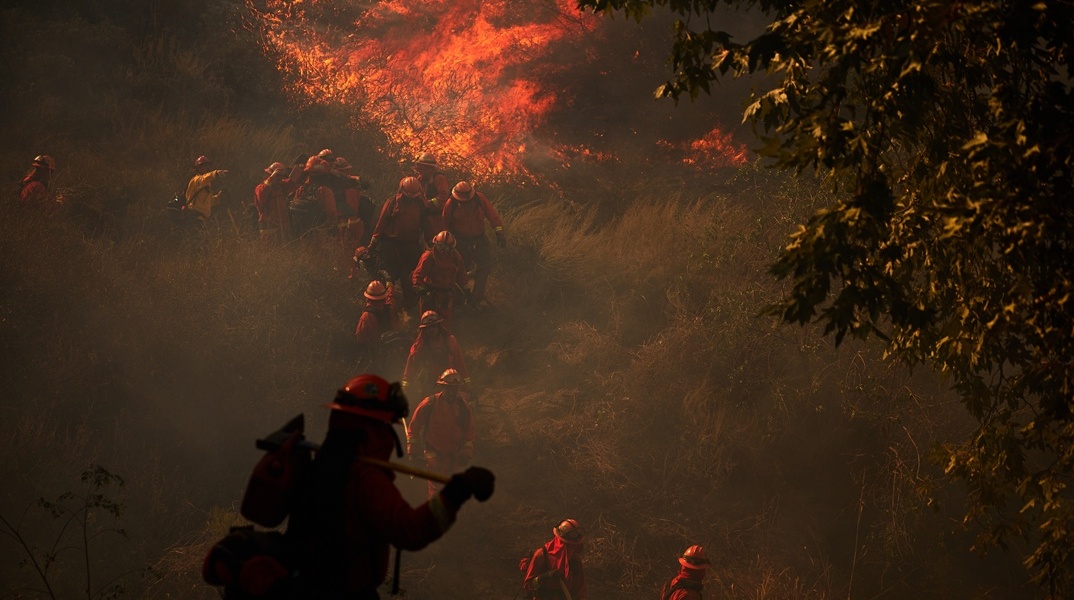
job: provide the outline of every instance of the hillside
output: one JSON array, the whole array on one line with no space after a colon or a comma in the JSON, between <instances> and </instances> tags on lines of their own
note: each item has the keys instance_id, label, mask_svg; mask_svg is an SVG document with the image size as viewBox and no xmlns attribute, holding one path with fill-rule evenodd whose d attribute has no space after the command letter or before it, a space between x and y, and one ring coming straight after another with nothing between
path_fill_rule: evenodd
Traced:
<instances>
[{"instance_id":1,"label":"hillside","mask_svg":"<svg viewBox=\"0 0 1074 600\"><path fill-rule=\"evenodd\" d=\"M466 505L453 532L420 554L404 555L403 583L409 598L507 598L519 589L518 562L568 515L585 524L591 600L653 597L687 544L704 543L715 555L706 593L726 598L1035 598L1015 557L970 554L973 535L959 524L959 490L941 486L929 450L963 433L970 425L942 382L883 362L875 348L847 343L836 349L815 330L786 328L756 315L779 292L767 268L788 233L823 200L812 181L783 179L755 164L707 170L647 163L644 151L624 145L616 162L581 161L538 183L490 182L483 188L504 215L511 244L497 253L489 295L495 312L461 314L457 333L479 389L477 462L496 471L499 488L490 503ZM297 107L284 95L285 80L226 1L85 3L57 1L2 10L4 143L0 148L0 171L13 189L33 156L48 152L59 162L53 189L65 199L58 215L29 212L8 197L0 207L0 440L4 460L0 513L42 551L56 535L58 525L34 501L84 489L78 475L95 463L124 478L124 510L117 520L99 514L98 528L121 527L127 533L94 539L89 564L98 583L120 575L126 598L215 598L197 575L206 547L232 522L248 471L258 457L252 441L303 411L315 440L325 432L325 403L359 365L352 343L358 289L330 248L305 240L272 250L258 244L240 208L270 162L329 147L355 164L379 203L406 172L377 128L356 128L343 107ZM237 219L198 231L174 226L164 209L201 153L232 171L224 196ZM3 598L48 597L18 544L4 538L0 551ZM57 598L82 594L82 556L68 550L50 571ZM422 500L423 485L405 478L398 482L412 502Z\"/></svg>"}]
</instances>

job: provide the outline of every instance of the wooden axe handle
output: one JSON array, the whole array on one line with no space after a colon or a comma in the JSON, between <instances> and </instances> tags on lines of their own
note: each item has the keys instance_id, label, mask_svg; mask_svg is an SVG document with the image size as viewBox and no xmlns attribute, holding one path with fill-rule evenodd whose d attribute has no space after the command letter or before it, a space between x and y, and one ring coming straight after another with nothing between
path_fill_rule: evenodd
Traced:
<instances>
[{"instance_id":1,"label":"wooden axe handle","mask_svg":"<svg viewBox=\"0 0 1074 600\"><path fill-rule=\"evenodd\" d=\"M357 459L368 464L388 469L393 471L411 475L424 479L444 484L446 484L450 481L450 477L415 467L405 464L386 461L368 457L361 456Z\"/></svg>"}]
</instances>

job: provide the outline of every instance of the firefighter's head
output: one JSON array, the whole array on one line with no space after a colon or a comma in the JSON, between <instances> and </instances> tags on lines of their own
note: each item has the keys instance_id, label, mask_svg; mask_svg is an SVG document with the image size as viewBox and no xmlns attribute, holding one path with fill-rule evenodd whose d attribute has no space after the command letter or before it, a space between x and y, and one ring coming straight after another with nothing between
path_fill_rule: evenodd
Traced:
<instances>
[{"instance_id":1,"label":"firefighter's head","mask_svg":"<svg viewBox=\"0 0 1074 600\"><path fill-rule=\"evenodd\" d=\"M342 427L360 428L366 432L368 437L365 441L365 449L372 455L386 458L390 455L393 445L399 457L403 457L403 447L393 425L409 415L408 402L398 382L390 383L383 378L372 374L363 374L352 378L338 391L333 402L326 404L332 411L329 422L329 428Z\"/></svg>"},{"instance_id":2,"label":"firefighter's head","mask_svg":"<svg viewBox=\"0 0 1074 600\"><path fill-rule=\"evenodd\" d=\"M704 570L708 568L711 563L704 549L701 545L693 545L686 549L679 559L679 563L685 568L695 570Z\"/></svg>"},{"instance_id":3,"label":"firefighter's head","mask_svg":"<svg viewBox=\"0 0 1074 600\"><path fill-rule=\"evenodd\" d=\"M439 389L443 392L444 396L450 399L457 398L461 387L463 383L463 378L455 368L447 368L438 378L436 383Z\"/></svg>"},{"instance_id":4,"label":"firefighter's head","mask_svg":"<svg viewBox=\"0 0 1074 600\"><path fill-rule=\"evenodd\" d=\"M389 295L389 291L387 285L383 282L379 280L374 280L369 283L362 295L369 301L377 303L385 301Z\"/></svg>"},{"instance_id":5,"label":"firefighter's head","mask_svg":"<svg viewBox=\"0 0 1074 600\"><path fill-rule=\"evenodd\" d=\"M413 163L414 170L423 177L427 177L434 174L437 168L437 161L435 155L431 153L423 153Z\"/></svg>"},{"instance_id":6,"label":"firefighter's head","mask_svg":"<svg viewBox=\"0 0 1074 600\"><path fill-rule=\"evenodd\" d=\"M343 157L336 157L332 164L334 172L344 174L349 174L353 168L351 164Z\"/></svg>"},{"instance_id":7,"label":"firefighter's head","mask_svg":"<svg viewBox=\"0 0 1074 600\"><path fill-rule=\"evenodd\" d=\"M205 174L212 170L213 164L212 160L204 155L200 155L194 162L194 169L197 174Z\"/></svg>"},{"instance_id":8,"label":"firefighter's head","mask_svg":"<svg viewBox=\"0 0 1074 600\"><path fill-rule=\"evenodd\" d=\"M318 152L316 156L329 163L330 165L334 163L336 157L334 153L331 149L325 148Z\"/></svg>"},{"instance_id":9,"label":"firefighter's head","mask_svg":"<svg viewBox=\"0 0 1074 600\"><path fill-rule=\"evenodd\" d=\"M55 161L51 156L42 154L35 157L30 165L37 169L50 173L55 170Z\"/></svg>"},{"instance_id":10,"label":"firefighter's head","mask_svg":"<svg viewBox=\"0 0 1074 600\"><path fill-rule=\"evenodd\" d=\"M416 198L422 196L422 187L418 178L411 176L402 178L399 184L399 193L407 197Z\"/></svg>"},{"instance_id":11,"label":"firefighter's head","mask_svg":"<svg viewBox=\"0 0 1074 600\"><path fill-rule=\"evenodd\" d=\"M421 316L419 324L419 329L423 330L423 332L433 331L442 329L443 317L433 310L427 310Z\"/></svg>"},{"instance_id":12,"label":"firefighter's head","mask_svg":"<svg viewBox=\"0 0 1074 600\"><path fill-rule=\"evenodd\" d=\"M434 251L438 253L449 253L456 248L456 241L455 236L448 231L445 230L438 233L434 236L432 242Z\"/></svg>"},{"instance_id":13,"label":"firefighter's head","mask_svg":"<svg viewBox=\"0 0 1074 600\"><path fill-rule=\"evenodd\" d=\"M580 546L584 541L584 533L578 522L574 519L566 519L552 529L554 536L567 546Z\"/></svg>"},{"instance_id":14,"label":"firefighter's head","mask_svg":"<svg viewBox=\"0 0 1074 600\"><path fill-rule=\"evenodd\" d=\"M469 182L461 181L456 184L452 190L452 197L461 202L466 202L471 200L475 194L474 187Z\"/></svg>"}]
</instances>

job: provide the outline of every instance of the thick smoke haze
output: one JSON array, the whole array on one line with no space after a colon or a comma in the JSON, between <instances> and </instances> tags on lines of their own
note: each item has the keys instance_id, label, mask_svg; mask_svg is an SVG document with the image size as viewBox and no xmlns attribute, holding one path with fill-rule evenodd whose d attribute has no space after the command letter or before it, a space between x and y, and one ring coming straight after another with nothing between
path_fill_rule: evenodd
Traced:
<instances>
[{"instance_id":1,"label":"thick smoke haze","mask_svg":"<svg viewBox=\"0 0 1074 600\"><path fill-rule=\"evenodd\" d=\"M303 97L287 54L267 43L266 29L332 24L327 40L353 40L347 28L370 10L418 10L408 2L49 1L0 9L3 142L0 171L13 191L34 156L47 152L59 163L50 190L64 199L54 215L25 209L11 190L0 207L0 472L0 516L37 558L48 552L62 525L35 502L89 489L79 475L94 464L123 477L126 486L103 490L126 504L119 518L98 511L91 530L124 529L93 538L88 555L95 583L121 576L125 597L217 598L198 572L207 547L242 518L236 512L250 470L260 455L253 442L303 412L310 440L325 434L328 401L348 378L364 369L353 344L361 285L347 278L350 258L309 239L271 250L261 245L244 209L267 164L331 148L354 164L378 207L410 170L410 158L424 143L451 158L449 178L474 179L505 217L509 246L495 252L488 313L460 310L456 333L473 375L478 439L474 462L496 472L498 492L487 504L466 505L448 535L420 553L403 553L403 586L411 599L512 598L522 584L517 562L550 537L553 524L572 516L586 527L590 600L655 597L688 544L704 543L714 559L705 594L730 598L1034 598L1017 560L997 552L982 558L968 551L975 532L960 527L959 490L940 487L928 451L969 427L943 382L884 363L875 347L847 344L837 350L816 331L781 328L757 314L780 291L766 269L790 231L825 201L811 180L785 180L756 164L747 149L757 143L740 119L747 94L764 81L735 81L694 102L656 101L651 94L668 77L669 17L640 24L594 17L577 39L555 41L527 70L558 99L525 140L515 171L479 172L480 157L433 144L435 123L414 142L363 112L378 110L367 91L339 103ZM167 201L184 187L199 154L231 172L224 186L225 216L197 231L174 224L166 212ZM0 598L49 597L20 542L0 536ZM66 540L50 575L57 597L84 596L82 542ZM506 1L498 25L529 15L545 23L559 3ZM695 143L718 128L728 152L704 155ZM412 504L425 501L424 482L400 476L398 484ZM730 29L748 35L760 22L750 14L726 13ZM390 356L383 369L388 380L400 380L404 356ZM432 13L414 21L427 33L445 25Z\"/></svg>"}]
</instances>

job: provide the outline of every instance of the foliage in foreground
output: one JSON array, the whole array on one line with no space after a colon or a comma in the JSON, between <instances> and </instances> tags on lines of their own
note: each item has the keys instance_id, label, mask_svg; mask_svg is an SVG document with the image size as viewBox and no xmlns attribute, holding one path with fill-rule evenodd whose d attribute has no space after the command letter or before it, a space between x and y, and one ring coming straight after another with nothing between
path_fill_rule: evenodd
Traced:
<instances>
[{"instance_id":1,"label":"foliage in foreground","mask_svg":"<svg viewBox=\"0 0 1074 600\"><path fill-rule=\"evenodd\" d=\"M837 196L793 236L772 270L793 285L772 311L791 323L821 322L838 342L846 335L882 337L891 354L950 373L964 405L980 424L967 438L946 448L946 471L968 484L971 496L966 515L988 527L981 540L987 545L1028 537L1034 549L1024 559L1037 578L1059 598L1074 591L1074 514L1068 490L1074 470L1074 333L1071 188L1074 106L1071 83L1074 6L1067 2L1028 3L1000 0L972 3L923 0L877 3L857 0L774 2L647 0L581 0L580 5L603 11L621 11L640 20L658 5L677 14L672 59L675 77L656 92L659 97L695 96L725 75L767 74L774 87L755 96L745 113L766 138L761 152L778 167L799 172L814 170L828 176ZM744 43L736 42L707 16L719 8L757 6L770 18L763 33Z\"/></svg>"}]
</instances>

